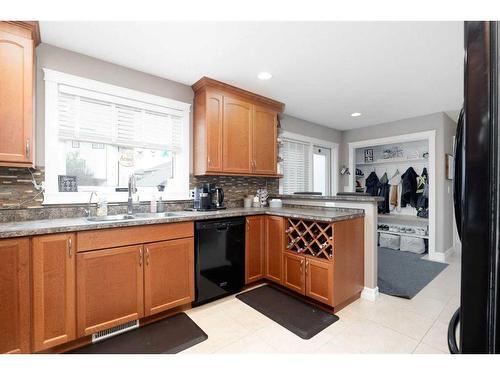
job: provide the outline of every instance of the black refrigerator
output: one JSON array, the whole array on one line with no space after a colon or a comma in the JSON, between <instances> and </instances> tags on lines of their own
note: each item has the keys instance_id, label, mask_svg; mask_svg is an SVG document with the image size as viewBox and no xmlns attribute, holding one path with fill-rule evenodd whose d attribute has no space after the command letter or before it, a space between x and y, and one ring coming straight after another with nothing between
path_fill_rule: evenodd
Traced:
<instances>
[{"instance_id":1,"label":"black refrigerator","mask_svg":"<svg viewBox=\"0 0 500 375\"><path fill-rule=\"evenodd\" d=\"M461 283L460 306L450 322L448 330L448 344L451 353L500 353L500 329L499 234L499 204L500 200L498 107L499 103L499 32L500 26L498 22L465 22L464 104L457 128L455 158L454 198L456 222L462 245L461 260Z\"/></svg>"}]
</instances>

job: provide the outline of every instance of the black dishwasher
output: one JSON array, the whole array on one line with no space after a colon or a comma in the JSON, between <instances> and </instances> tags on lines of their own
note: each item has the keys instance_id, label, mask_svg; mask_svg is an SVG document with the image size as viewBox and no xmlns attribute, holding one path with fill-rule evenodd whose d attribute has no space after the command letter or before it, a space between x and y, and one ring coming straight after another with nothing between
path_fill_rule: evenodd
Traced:
<instances>
[{"instance_id":1,"label":"black dishwasher","mask_svg":"<svg viewBox=\"0 0 500 375\"><path fill-rule=\"evenodd\" d=\"M195 226L196 230L195 235L196 246L195 251L195 274L196 296L192 306L197 306L236 292L240 291L244 284L245 260L245 217L208 220L196 222Z\"/></svg>"}]
</instances>

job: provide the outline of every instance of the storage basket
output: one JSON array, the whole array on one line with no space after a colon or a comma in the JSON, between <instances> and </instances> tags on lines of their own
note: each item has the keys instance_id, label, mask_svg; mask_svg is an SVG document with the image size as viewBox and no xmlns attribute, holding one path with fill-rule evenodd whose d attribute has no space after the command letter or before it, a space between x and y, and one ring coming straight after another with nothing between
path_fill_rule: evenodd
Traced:
<instances>
[{"instance_id":1,"label":"storage basket","mask_svg":"<svg viewBox=\"0 0 500 375\"><path fill-rule=\"evenodd\" d=\"M425 252L425 242L423 238L412 237L408 236L401 235L400 246L400 250L414 253L421 254Z\"/></svg>"},{"instance_id":2,"label":"storage basket","mask_svg":"<svg viewBox=\"0 0 500 375\"><path fill-rule=\"evenodd\" d=\"M385 247L390 249L399 250L400 248L400 236L386 233L380 233L379 244L381 247Z\"/></svg>"}]
</instances>

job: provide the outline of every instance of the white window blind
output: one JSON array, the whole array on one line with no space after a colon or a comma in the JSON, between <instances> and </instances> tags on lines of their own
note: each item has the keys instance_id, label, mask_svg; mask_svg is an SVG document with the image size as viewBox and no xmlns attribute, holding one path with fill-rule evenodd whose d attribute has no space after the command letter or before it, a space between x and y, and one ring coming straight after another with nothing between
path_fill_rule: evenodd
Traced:
<instances>
[{"instance_id":1,"label":"white window blind","mask_svg":"<svg viewBox=\"0 0 500 375\"><path fill-rule=\"evenodd\" d=\"M103 143L116 145L124 147L138 147L163 150L177 151L182 149L183 125L183 111L93 91L59 84L57 102L57 117L58 135L60 139L67 139L97 143Z\"/></svg>"},{"instance_id":2,"label":"white window blind","mask_svg":"<svg viewBox=\"0 0 500 375\"><path fill-rule=\"evenodd\" d=\"M309 183L309 166L310 144L288 139L284 139L283 142L282 152L283 162L283 194L292 194L295 192L309 191L310 188Z\"/></svg>"}]
</instances>

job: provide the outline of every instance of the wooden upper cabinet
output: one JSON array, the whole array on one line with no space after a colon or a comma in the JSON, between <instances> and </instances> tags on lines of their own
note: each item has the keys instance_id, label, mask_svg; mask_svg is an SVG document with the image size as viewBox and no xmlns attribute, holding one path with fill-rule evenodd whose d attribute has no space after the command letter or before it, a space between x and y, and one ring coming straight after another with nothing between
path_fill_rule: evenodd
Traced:
<instances>
[{"instance_id":1,"label":"wooden upper cabinet","mask_svg":"<svg viewBox=\"0 0 500 375\"><path fill-rule=\"evenodd\" d=\"M253 105L244 101L228 97L224 97L223 126L223 172L248 174L252 173L252 134L253 112Z\"/></svg>"},{"instance_id":2,"label":"wooden upper cabinet","mask_svg":"<svg viewBox=\"0 0 500 375\"><path fill-rule=\"evenodd\" d=\"M259 280L264 277L264 262L265 240L265 216L250 216L246 218L246 232L245 237L246 241L245 250L245 283L248 284Z\"/></svg>"},{"instance_id":3,"label":"wooden upper cabinet","mask_svg":"<svg viewBox=\"0 0 500 375\"><path fill-rule=\"evenodd\" d=\"M75 234L62 234L47 235L34 237L32 243L33 319L33 351L41 351L76 339L76 286L75 282L76 270L76 263Z\"/></svg>"},{"instance_id":4,"label":"wooden upper cabinet","mask_svg":"<svg viewBox=\"0 0 500 375\"><path fill-rule=\"evenodd\" d=\"M306 256L305 263L306 288L305 295L328 305L333 305L334 298L333 263L329 261L311 259Z\"/></svg>"},{"instance_id":5,"label":"wooden upper cabinet","mask_svg":"<svg viewBox=\"0 0 500 375\"><path fill-rule=\"evenodd\" d=\"M184 239L175 240L153 243L144 245L145 268L144 269L144 285L145 293L144 297L145 309L145 316L152 315L181 305L191 303L194 299L194 238L186 238Z\"/></svg>"},{"instance_id":6,"label":"wooden upper cabinet","mask_svg":"<svg viewBox=\"0 0 500 375\"><path fill-rule=\"evenodd\" d=\"M284 217L268 216L266 219L266 235L265 258L265 277L270 280L278 283L282 283L282 254L285 246Z\"/></svg>"},{"instance_id":7,"label":"wooden upper cabinet","mask_svg":"<svg viewBox=\"0 0 500 375\"><path fill-rule=\"evenodd\" d=\"M29 271L29 239L25 238L13 239L0 240L0 353L30 353L30 294Z\"/></svg>"},{"instance_id":8,"label":"wooden upper cabinet","mask_svg":"<svg viewBox=\"0 0 500 375\"><path fill-rule=\"evenodd\" d=\"M192 87L195 92L194 109L194 143L194 175L248 175L278 177L277 172L277 115L283 111L284 104L212 79L205 77L195 83Z\"/></svg>"},{"instance_id":9,"label":"wooden upper cabinet","mask_svg":"<svg viewBox=\"0 0 500 375\"><path fill-rule=\"evenodd\" d=\"M35 69L34 56L35 40L33 36L32 24L20 22L0 22L0 166L18 166L33 167L34 143L33 111L34 89L34 73Z\"/></svg>"},{"instance_id":10,"label":"wooden upper cabinet","mask_svg":"<svg viewBox=\"0 0 500 375\"><path fill-rule=\"evenodd\" d=\"M143 270L144 258L142 245L135 245L110 249L90 251L77 254L77 333L79 337L87 335L131 321L142 318L144 314L143 283Z\"/></svg>"},{"instance_id":11,"label":"wooden upper cabinet","mask_svg":"<svg viewBox=\"0 0 500 375\"><path fill-rule=\"evenodd\" d=\"M277 113L264 107L258 106L254 106L254 116L252 134L253 134L252 141L252 172L258 174L276 174L277 170Z\"/></svg>"}]
</instances>

